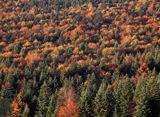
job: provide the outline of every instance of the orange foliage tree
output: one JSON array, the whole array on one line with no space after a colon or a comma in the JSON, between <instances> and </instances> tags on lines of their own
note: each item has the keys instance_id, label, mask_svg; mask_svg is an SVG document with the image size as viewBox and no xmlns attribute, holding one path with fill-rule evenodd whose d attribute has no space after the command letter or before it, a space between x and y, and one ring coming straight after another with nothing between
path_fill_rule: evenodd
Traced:
<instances>
[{"instance_id":1,"label":"orange foliage tree","mask_svg":"<svg viewBox=\"0 0 160 117\"><path fill-rule=\"evenodd\" d=\"M74 88L69 88L65 89L62 89L62 92L59 97L59 101L57 102L59 102L58 115L56 116L61 117L79 117L79 105L77 103L75 97L76 99L76 95L73 89Z\"/></svg>"},{"instance_id":2,"label":"orange foliage tree","mask_svg":"<svg viewBox=\"0 0 160 117\"><path fill-rule=\"evenodd\" d=\"M25 58L26 62L27 60L28 65L30 65L37 61L39 61L43 60L43 58L42 54L41 54L37 52L29 52Z\"/></svg>"},{"instance_id":3,"label":"orange foliage tree","mask_svg":"<svg viewBox=\"0 0 160 117\"><path fill-rule=\"evenodd\" d=\"M20 117L21 116L21 112L24 105L24 103L22 101L22 93L20 92L12 102L11 105L11 113L12 117Z\"/></svg>"}]
</instances>

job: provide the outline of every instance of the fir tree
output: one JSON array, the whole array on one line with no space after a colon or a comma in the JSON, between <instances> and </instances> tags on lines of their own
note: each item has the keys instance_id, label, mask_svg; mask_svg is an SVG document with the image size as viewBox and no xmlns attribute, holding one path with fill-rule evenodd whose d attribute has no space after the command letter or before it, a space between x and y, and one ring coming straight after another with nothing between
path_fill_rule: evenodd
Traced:
<instances>
[{"instance_id":1,"label":"fir tree","mask_svg":"<svg viewBox=\"0 0 160 117\"><path fill-rule=\"evenodd\" d=\"M84 86L82 90L80 98L80 103L79 101L80 105L80 112L81 116L85 117L89 116L93 116L93 111L92 109L94 97L96 96L97 90L97 85L95 74L90 75L92 76L89 75L87 79L89 79L85 82L88 83L86 87Z\"/></svg>"},{"instance_id":2,"label":"fir tree","mask_svg":"<svg viewBox=\"0 0 160 117\"><path fill-rule=\"evenodd\" d=\"M45 115L47 111L49 103L50 94L48 86L46 83L47 82L44 82L40 89L40 92L38 98L38 109L42 115Z\"/></svg>"},{"instance_id":3,"label":"fir tree","mask_svg":"<svg viewBox=\"0 0 160 117\"><path fill-rule=\"evenodd\" d=\"M30 108L29 110L28 104L26 104L22 113L22 117L29 117L30 116L29 112L30 114Z\"/></svg>"},{"instance_id":4,"label":"fir tree","mask_svg":"<svg viewBox=\"0 0 160 117\"><path fill-rule=\"evenodd\" d=\"M159 92L160 88L159 79L159 75L156 75L155 68L153 71L149 71L145 77L146 78L144 78L140 81L138 83L136 87L135 93L134 97L136 101L136 107L135 107L136 109L134 115L136 117L143 117L147 116L151 114L151 109L149 104L149 100L153 100L159 98L160 98L160 90Z\"/></svg>"},{"instance_id":5,"label":"fir tree","mask_svg":"<svg viewBox=\"0 0 160 117\"><path fill-rule=\"evenodd\" d=\"M47 112L46 117L57 117L55 116L56 112L57 98L58 91L54 91L56 92L53 94L52 94L49 104Z\"/></svg>"},{"instance_id":6,"label":"fir tree","mask_svg":"<svg viewBox=\"0 0 160 117\"><path fill-rule=\"evenodd\" d=\"M93 114L97 117L106 117L107 109L107 105L106 94L107 84L104 82L102 82L100 86L98 91L94 100L95 107L94 112L96 114Z\"/></svg>"},{"instance_id":7,"label":"fir tree","mask_svg":"<svg viewBox=\"0 0 160 117\"><path fill-rule=\"evenodd\" d=\"M117 107L117 115L121 117L127 116L130 114L128 113L129 107L129 102L132 101L133 96L134 92L133 85L129 78L127 76L126 79L122 80L119 81L117 86L115 90L115 94L117 106L116 109Z\"/></svg>"},{"instance_id":8,"label":"fir tree","mask_svg":"<svg viewBox=\"0 0 160 117\"><path fill-rule=\"evenodd\" d=\"M146 105L147 101L146 100L146 95L145 86L144 88L145 84L144 80L140 81L139 81L136 87L135 93L135 97L137 101L135 102L137 102L136 105L135 109L136 109L134 113L134 117L146 117L148 112L146 111L148 111Z\"/></svg>"}]
</instances>

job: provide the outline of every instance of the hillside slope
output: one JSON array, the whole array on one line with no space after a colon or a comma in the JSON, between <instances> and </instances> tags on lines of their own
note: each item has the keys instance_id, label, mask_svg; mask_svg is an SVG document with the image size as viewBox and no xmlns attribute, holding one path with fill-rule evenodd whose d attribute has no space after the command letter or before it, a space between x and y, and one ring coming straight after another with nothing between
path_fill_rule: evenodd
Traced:
<instances>
[{"instance_id":1,"label":"hillside slope","mask_svg":"<svg viewBox=\"0 0 160 117\"><path fill-rule=\"evenodd\" d=\"M97 0L93 1L61 0L21 0L17 1L7 0L2 0L0 10L0 106L0 117L8 116L17 117L38 117L42 116L51 117L80 117L106 117L119 116L152 117L150 116L158 117L160 114L159 110L160 108L160 47L160 2L155 0L123 1L101 1Z\"/></svg>"}]
</instances>

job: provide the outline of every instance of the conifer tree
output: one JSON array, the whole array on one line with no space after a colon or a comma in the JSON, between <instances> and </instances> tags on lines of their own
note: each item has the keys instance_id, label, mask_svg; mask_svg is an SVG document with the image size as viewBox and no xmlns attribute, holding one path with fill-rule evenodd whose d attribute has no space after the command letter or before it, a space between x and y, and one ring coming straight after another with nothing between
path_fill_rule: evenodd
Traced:
<instances>
[{"instance_id":1,"label":"conifer tree","mask_svg":"<svg viewBox=\"0 0 160 117\"><path fill-rule=\"evenodd\" d=\"M117 86L115 90L115 95L117 107L116 106L117 110L117 115L121 117L128 116L129 112L128 114L129 104L129 102L132 101L133 96L134 92L133 85L129 78L127 77L124 79L119 81Z\"/></svg>"},{"instance_id":2,"label":"conifer tree","mask_svg":"<svg viewBox=\"0 0 160 117\"><path fill-rule=\"evenodd\" d=\"M109 117L113 115L115 107L116 100L115 99L113 90L111 85L108 85L106 92L107 108L107 117Z\"/></svg>"},{"instance_id":3,"label":"conifer tree","mask_svg":"<svg viewBox=\"0 0 160 117\"><path fill-rule=\"evenodd\" d=\"M50 95L49 88L46 82L44 82L40 89L40 92L38 98L38 110L39 110L41 114L45 116L45 115L47 111L47 107L48 109Z\"/></svg>"},{"instance_id":4,"label":"conifer tree","mask_svg":"<svg viewBox=\"0 0 160 117\"><path fill-rule=\"evenodd\" d=\"M94 97L96 96L97 91L97 87L98 87L96 83L97 83L96 80L95 74L93 73L92 75L88 75L87 79L88 79L86 82L87 86L86 87L84 86L81 93L80 100L79 105L80 103L80 112L81 116L87 117L88 116L93 116L93 111L92 109Z\"/></svg>"},{"instance_id":5,"label":"conifer tree","mask_svg":"<svg viewBox=\"0 0 160 117\"><path fill-rule=\"evenodd\" d=\"M107 84L106 83L102 81L101 85L100 86L98 91L94 100L95 107L94 111L94 115L98 117L106 117L107 109L107 103L108 103L106 99L106 94Z\"/></svg>"},{"instance_id":6,"label":"conifer tree","mask_svg":"<svg viewBox=\"0 0 160 117\"><path fill-rule=\"evenodd\" d=\"M135 109L136 109L134 113L134 117L146 117L147 115L147 110L148 112L146 105L147 101L146 100L146 95L145 86L144 88L145 84L144 80L141 81L139 81L136 87L135 92L135 97L137 101Z\"/></svg>"},{"instance_id":7,"label":"conifer tree","mask_svg":"<svg viewBox=\"0 0 160 117\"><path fill-rule=\"evenodd\" d=\"M136 117L143 117L147 116L151 114L151 108L148 107L148 103L150 99L154 100L154 98L160 98L160 90L159 92L160 88L159 79L159 75L156 75L155 68L153 71L149 71L145 77L146 78L144 78L140 81L138 83L136 87L135 93L134 97L136 101L136 105L135 110L136 108L134 115Z\"/></svg>"},{"instance_id":8,"label":"conifer tree","mask_svg":"<svg viewBox=\"0 0 160 117\"><path fill-rule=\"evenodd\" d=\"M22 117L29 117L30 115L29 116L30 110L28 106L28 104L26 104L22 113Z\"/></svg>"},{"instance_id":9,"label":"conifer tree","mask_svg":"<svg viewBox=\"0 0 160 117\"><path fill-rule=\"evenodd\" d=\"M79 76L75 79L72 78L71 83L73 87L74 85L76 92L77 90L77 94L80 95L82 88L83 84L83 80L82 76Z\"/></svg>"},{"instance_id":10,"label":"conifer tree","mask_svg":"<svg viewBox=\"0 0 160 117\"><path fill-rule=\"evenodd\" d=\"M52 94L49 104L47 112L46 117L55 117L56 112L57 98L58 91L56 90L54 94Z\"/></svg>"}]
</instances>

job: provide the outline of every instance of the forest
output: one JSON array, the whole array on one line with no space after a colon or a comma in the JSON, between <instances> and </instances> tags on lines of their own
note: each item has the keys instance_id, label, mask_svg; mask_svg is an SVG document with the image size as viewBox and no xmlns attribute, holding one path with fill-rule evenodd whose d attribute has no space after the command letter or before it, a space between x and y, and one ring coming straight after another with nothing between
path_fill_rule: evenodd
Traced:
<instances>
[{"instance_id":1,"label":"forest","mask_svg":"<svg viewBox=\"0 0 160 117\"><path fill-rule=\"evenodd\" d=\"M160 0L0 0L0 117L160 117Z\"/></svg>"}]
</instances>

